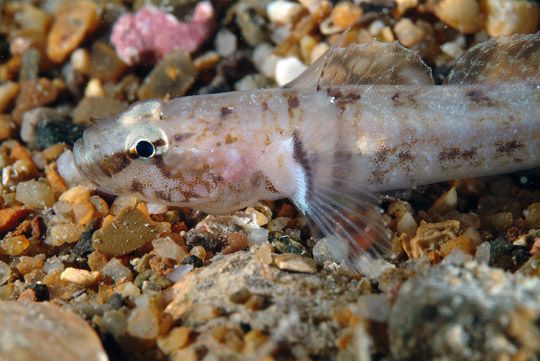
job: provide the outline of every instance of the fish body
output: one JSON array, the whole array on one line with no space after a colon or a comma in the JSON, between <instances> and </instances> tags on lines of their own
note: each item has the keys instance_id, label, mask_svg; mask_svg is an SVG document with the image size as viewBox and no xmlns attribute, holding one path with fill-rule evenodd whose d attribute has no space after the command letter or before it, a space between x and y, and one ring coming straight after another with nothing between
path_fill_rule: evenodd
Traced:
<instances>
[{"instance_id":1,"label":"fish body","mask_svg":"<svg viewBox=\"0 0 540 361\"><path fill-rule=\"evenodd\" d=\"M513 78L504 83L460 83L438 86L430 84L421 67L403 67L399 75L412 81L385 81L380 84L322 81L330 63L327 59L314 68L318 76L309 73L291 85L282 88L179 98L166 101L153 100L137 103L117 117L104 121L87 131L74 149L76 163L82 172L103 190L116 194L132 194L148 201L196 208L213 213L229 212L264 200L289 198L325 233L345 242L363 266L383 249L378 239L386 232L370 213L373 200L372 192L386 191L459 178L490 175L540 166L540 82L526 77Z\"/></svg>"}]
</instances>

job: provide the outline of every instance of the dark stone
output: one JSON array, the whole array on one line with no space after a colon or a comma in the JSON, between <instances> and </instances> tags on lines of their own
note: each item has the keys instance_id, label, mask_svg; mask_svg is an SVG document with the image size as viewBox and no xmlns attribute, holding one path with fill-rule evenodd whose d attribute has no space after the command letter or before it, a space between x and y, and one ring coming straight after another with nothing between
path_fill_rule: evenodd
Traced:
<instances>
[{"instance_id":1,"label":"dark stone","mask_svg":"<svg viewBox=\"0 0 540 361\"><path fill-rule=\"evenodd\" d=\"M6 37L6 35L2 34L0 34L0 63L6 62L11 56L10 54L9 47L9 43Z\"/></svg>"},{"instance_id":2,"label":"dark stone","mask_svg":"<svg viewBox=\"0 0 540 361\"><path fill-rule=\"evenodd\" d=\"M192 265L196 268L202 267L203 266L203 262L199 257L192 255L185 257L184 260L182 262L183 265L187 265L191 264Z\"/></svg>"},{"instance_id":3,"label":"dark stone","mask_svg":"<svg viewBox=\"0 0 540 361\"><path fill-rule=\"evenodd\" d=\"M306 250L304 246L298 241L287 235L280 232L272 232L270 235L270 242L277 251L281 253L287 253L294 254L302 256L309 256L309 254Z\"/></svg>"},{"instance_id":4,"label":"dark stone","mask_svg":"<svg viewBox=\"0 0 540 361\"><path fill-rule=\"evenodd\" d=\"M33 285L31 287L35 294L36 300L38 302L48 301L49 299L49 292L48 287L44 284L41 283L37 283Z\"/></svg>"},{"instance_id":5,"label":"dark stone","mask_svg":"<svg viewBox=\"0 0 540 361\"><path fill-rule=\"evenodd\" d=\"M77 256L80 257L86 256L94 251L92 244L92 236L95 229L92 224L89 228L82 233L80 239L72 249L72 253Z\"/></svg>"},{"instance_id":6,"label":"dark stone","mask_svg":"<svg viewBox=\"0 0 540 361\"><path fill-rule=\"evenodd\" d=\"M492 241L491 242L491 248L489 266L496 267L511 271L515 271L529 259L531 255L526 247L520 246L515 246L503 237L499 237Z\"/></svg>"},{"instance_id":7,"label":"dark stone","mask_svg":"<svg viewBox=\"0 0 540 361\"><path fill-rule=\"evenodd\" d=\"M65 143L72 146L78 138L80 138L85 128L84 126L76 125L64 118L50 119L52 118L44 118L39 121L36 128L36 144L40 150L58 143Z\"/></svg>"},{"instance_id":8,"label":"dark stone","mask_svg":"<svg viewBox=\"0 0 540 361\"><path fill-rule=\"evenodd\" d=\"M107 300L107 304L111 306L114 309L118 309L124 306L125 304L124 299L121 295L117 293L113 293L109 299Z\"/></svg>"},{"instance_id":9,"label":"dark stone","mask_svg":"<svg viewBox=\"0 0 540 361\"><path fill-rule=\"evenodd\" d=\"M211 233L203 231L195 230L195 229L187 232L186 237L186 241L187 245L192 246L202 246L203 248L211 250L216 248L218 244L218 240Z\"/></svg>"}]
</instances>

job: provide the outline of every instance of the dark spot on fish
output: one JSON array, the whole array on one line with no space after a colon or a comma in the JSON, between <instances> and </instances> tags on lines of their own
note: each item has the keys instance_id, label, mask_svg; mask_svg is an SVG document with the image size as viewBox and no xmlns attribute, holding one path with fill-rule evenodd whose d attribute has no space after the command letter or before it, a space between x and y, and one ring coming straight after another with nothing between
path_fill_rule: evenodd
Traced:
<instances>
[{"instance_id":1,"label":"dark spot on fish","mask_svg":"<svg viewBox=\"0 0 540 361\"><path fill-rule=\"evenodd\" d=\"M265 178L265 187L267 191L274 194L278 194L279 192L268 178Z\"/></svg>"},{"instance_id":2,"label":"dark spot on fish","mask_svg":"<svg viewBox=\"0 0 540 361\"><path fill-rule=\"evenodd\" d=\"M262 109L263 111L267 111L269 108L268 103L265 101L263 101L261 105L262 107Z\"/></svg>"},{"instance_id":3,"label":"dark spot on fish","mask_svg":"<svg viewBox=\"0 0 540 361\"><path fill-rule=\"evenodd\" d=\"M225 142L225 144L230 144L235 143L238 139L238 138L231 135L232 134L227 134L224 140Z\"/></svg>"},{"instance_id":4,"label":"dark spot on fish","mask_svg":"<svg viewBox=\"0 0 540 361\"><path fill-rule=\"evenodd\" d=\"M447 147L442 150L439 154L439 161L454 161L460 159L467 160L471 160L477 153L477 148L462 149L457 147Z\"/></svg>"},{"instance_id":5,"label":"dark spot on fish","mask_svg":"<svg viewBox=\"0 0 540 361\"><path fill-rule=\"evenodd\" d=\"M360 94L354 91L344 92L339 89L333 88L327 88L327 95L331 97L333 101L339 108L343 113L348 105L356 102L361 98Z\"/></svg>"},{"instance_id":6,"label":"dark spot on fish","mask_svg":"<svg viewBox=\"0 0 540 361\"><path fill-rule=\"evenodd\" d=\"M224 118L233 113L234 108L229 106L225 107L222 107L220 110L221 117L223 117Z\"/></svg>"},{"instance_id":7,"label":"dark spot on fish","mask_svg":"<svg viewBox=\"0 0 540 361\"><path fill-rule=\"evenodd\" d=\"M157 199L164 200L170 202L172 201L170 194L162 190L156 190L155 192L154 190L154 195Z\"/></svg>"},{"instance_id":8,"label":"dark spot on fish","mask_svg":"<svg viewBox=\"0 0 540 361\"><path fill-rule=\"evenodd\" d=\"M129 189L133 192L137 192L141 194L143 194L144 189L144 185L139 181L140 180L134 179L131 184Z\"/></svg>"},{"instance_id":9,"label":"dark spot on fish","mask_svg":"<svg viewBox=\"0 0 540 361\"><path fill-rule=\"evenodd\" d=\"M181 142L194 136L194 133L179 133L174 135L173 134L173 139L178 142Z\"/></svg>"},{"instance_id":10,"label":"dark spot on fish","mask_svg":"<svg viewBox=\"0 0 540 361\"><path fill-rule=\"evenodd\" d=\"M156 147L158 147L166 145L166 141L163 139L159 139L155 141L154 140L153 145Z\"/></svg>"},{"instance_id":11,"label":"dark spot on fish","mask_svg":"<svg viewBox=\"0 0 540 361\"><path fill-rule=\"evenodd\" d=\"M98 163L100 168L107 176L111 177L124 169L129 165L131 161L127 155L123 152L119 152L104 158Z\"/></svg>"},{"instance_id":12,"label":"dark spot on fish","mask_svg":"<svg viewBox=\"0 0 540 361\"><path fill-rule=\"evenodd\" d=\"M299 100L297 96L292 95L288 95L287 98L288 104L288 108L289 112L298 107L299 107Z\"/></svg>"},{"instance_id":13,"label":"dark spot on fish","mask_svg":"<svg viewBox=\"0 0 540 361\"><path fill-rule=\"evenodd\" d=\"M502 153L507 153L512 152L524 146L517 140L513 140L511 141L498 141L495 143L496 149L497 152Z\"/></svg>"},{"instance_id":14,"label":"dark spot on fish","mask_svg":"<svg viewBox=\"0 0 540 361\"><path fill-rule=\"evenodd\" d=\"M311 191L312 187L311 170L309 160L302 141L297 131L294 131L292 136L293 144L293 158L296 162L298 164L302 167L306 175L307 183L307 189Z\"/></svg>"},{"instance_id":15,"label":"dark spot on fish","mask_svg":"<svg viewBox=\"0 0 540 361\"><path fill-rule=\"evenodd\" d=\"M391 98L395 107L413 107L415 108L419 106L418 105L416 98L414 94L403 94L399 92L396 92Z\"/></svg>"},{"instance_id":16,"label":"dark spot on fish","mask_svg":"<svg viewBox=\"0 0 540 361\"><path fill-rule=\"evenodd\" d=\"M473 89L466 92L466 94L465 94L470 101L474 104L479 106L490 107L496 106L496 102L488 97L481 91L477 89Z\"/></svg>"},{"instance_id":17,"label":"dark spot on fish","mask_svg":"<svg viewBox=\"0 0 540 361\"><path fill-rule=\"evenodd\" d=\"M401 162L410 162L414 160L414 156L413 155L410 151L406 150L403 150L398 153L398 157Z\"/></svg>"}]
</instances>

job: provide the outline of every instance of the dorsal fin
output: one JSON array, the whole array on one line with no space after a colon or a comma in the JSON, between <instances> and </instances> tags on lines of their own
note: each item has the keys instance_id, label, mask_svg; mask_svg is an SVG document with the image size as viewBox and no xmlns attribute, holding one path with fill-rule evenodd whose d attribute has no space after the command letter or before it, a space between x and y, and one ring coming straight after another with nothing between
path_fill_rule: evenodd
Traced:
<instances>
[{"instance_id":1,"label":"dorsal fin","mask_svg":"<svg viewBox=\"0 0 540 361\"><path fill-rule=\"evenodd\" d=\"M536 81L540 79L540 33L533 34L518 34L511 37L507 37L493 38L472 47L457 61L446 82L448 84L487 83L493 83L523 80Z\"/></svg>"},{"instance_id":2,"label":"dorsal fin","mask_svg":"<svg viewBox=\"0 0 540 361\"><path fill-rule=\"evenodd\" d=\"M374 41L366 44L355 44L344 48L332 47L298 77L283 87L288 88L317 89L330 86L347 85L396 85L433 84L431 70L414 51L405 48L398 43L383 43Z\"/></svg>"}]
</instances>

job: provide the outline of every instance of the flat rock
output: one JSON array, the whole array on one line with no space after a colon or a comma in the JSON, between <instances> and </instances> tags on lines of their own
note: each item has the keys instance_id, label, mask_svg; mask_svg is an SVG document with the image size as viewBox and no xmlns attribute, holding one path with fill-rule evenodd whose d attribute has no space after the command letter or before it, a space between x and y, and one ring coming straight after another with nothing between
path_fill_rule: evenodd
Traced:
<instances>
[{"instance_id":1,"label":"flat rock","mask_svg":"<svg viewBox=\"0 0 540 361\"><path fill-rule=\"evenodd\" d=\"M462 266L442 265L428 269L425 273L406 282L401 287L397 299L392 309L389 322L389 336L392 354L397 360L493 360L512 359L519 354L521 359L533 360L540 351L540 329L538 322L540 315L540 279L511 274L498 269L471 262Z\"/></svg>"},{"instance_id":2,"label":"flat rock","mask_svg":"<svg viewBox=\"0 0 540 361\"><path fill-rule=\"evenodd\" d=\"M11 301L0 301L0 359L14 361L107 361L108 358L95 331L82 319L76 314L49 303L22 303Z\"/></svg>"},{"instance_id":3,"label":"flat rock","mask_svg":"<svg viewBox=\"0 0 540 361\"><path fill-rule=\"evenodd\" d=\"M332 314L349 306L362 294L368 292L365 287L367 280L360 281L332 274L318 273L300 273L284 271L272 265L263 264L255 253L245 251L215 257L209 265L192 271L173 286L174 297L165 310L176 321L200 335L191 348L207 348L210 354L222 359L234 355L234 360L262 359L276 347L272 340L279 340L281 346L290 349L298 356L303 352L319 359L336 359L336 343L344 326L332 319ZM269 335L269 341L257 348L257 353L243 358L215 340L216 327L231 329L242 327Z\"/></svg>"}]
</instances>

